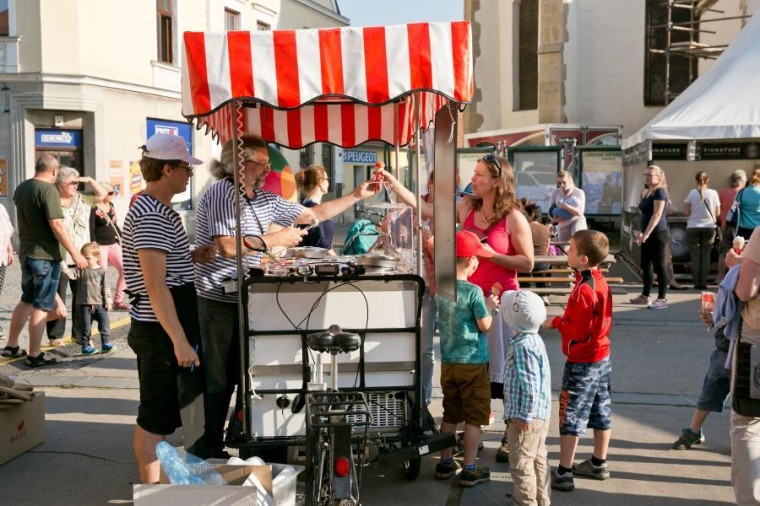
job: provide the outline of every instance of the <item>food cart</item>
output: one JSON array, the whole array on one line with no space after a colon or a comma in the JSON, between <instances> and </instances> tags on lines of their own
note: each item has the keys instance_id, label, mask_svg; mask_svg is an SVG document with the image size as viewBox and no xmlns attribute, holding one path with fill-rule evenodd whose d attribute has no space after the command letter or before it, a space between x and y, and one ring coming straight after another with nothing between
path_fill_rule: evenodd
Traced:
<instances>
[{"instance_id":1,"label":"food cart","mask_svg":"<svg viewBox=\"0 0 760 506\"><path fill-rule=\"evenodd\" d=\"M407 145L416 138L419 170L419 133L443 115L441 136L436 132L436 157L453 159L456 147L455 120L457 109L467 103L473 91L470 23L464 21L379 27L184 34L183 75L183 115L222 142L236 140L241 133L255 133L270 142L295 150L319 141L352 148L368 141L381 141L396 147ZM241 360L241 379L244 385L243 440L238 445L243 455L278 447L288 447L290 456L305 444L310 428L303 405L312 390L325 390L316 379L329 355L311 349L309 338L336 325L361 337L360 347L331 357L342 365L335 381L340 390L359 392L366 399L371 418L362 452L380 460L402 462L408 479L417 478L420 456L453 445L453 436L425 435L427 414L420 397L420 311L424 283L419 276L420 262L408 272L398 269L367 272L352 258L329 261L277 261L275 270L259 270L237 278L235 289L239 295ZM436 224L436 252L443 251L441 264L454 257L453 222ZM435 185L453 183L455 166L438 166ZM439 282L444 288L454 283L442 275ZM240 248L238 244L238 272L243 272ZM240 209L237 205L237 225L240 232ZM238 149L234 158L243 165ZM441 202L453 209L453 190L451 202Z\"/></svg>"}]
</instances>

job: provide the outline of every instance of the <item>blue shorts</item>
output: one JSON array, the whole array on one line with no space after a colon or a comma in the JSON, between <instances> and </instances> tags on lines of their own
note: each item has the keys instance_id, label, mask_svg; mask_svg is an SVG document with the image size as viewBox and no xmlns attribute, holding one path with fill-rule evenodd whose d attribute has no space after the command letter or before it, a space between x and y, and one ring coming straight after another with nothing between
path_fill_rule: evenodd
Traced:
<instances>
[{"instance_id":1,"label":"blue shorts","mask_svg":"<svg viewBox=\"0 0 760 506\"><path fill-rule=\"evenodd\" d=\"M559 422L560 435L584 436L587 428L601 430L609 430L611 426L611 407L610 388L611 366L610 357L597 362L589 363L565 363L560 397Z\"/></svg>"},{"instance_id":2,"label":"blue shorts","mask_svg":"<svg viewBox=\"0 0 760 506\"><path fill-rule=\"evenodd\" d=\"M710 412L722 412L725 402L730 390L730 369L725 368L727 357L727 352L723 352L716 349L711 354L708 370L705 376L702 390L697 405L697 409Z\"/></svg>"},{"instance_id":3,"label":"blue shorts","mask_svg":"<svg viewBox=\"0 0 760 506\"><path fill-rule=\"evenodd\" d=\"M21 301L28 304L32 304L33 308L45 311L49 311L54 308L55 300L55 296L57 292L61 269L60 261L37 259L26 257L21 260L22 275L21 288L22 290Z\"/></svg>"}]
</instances>

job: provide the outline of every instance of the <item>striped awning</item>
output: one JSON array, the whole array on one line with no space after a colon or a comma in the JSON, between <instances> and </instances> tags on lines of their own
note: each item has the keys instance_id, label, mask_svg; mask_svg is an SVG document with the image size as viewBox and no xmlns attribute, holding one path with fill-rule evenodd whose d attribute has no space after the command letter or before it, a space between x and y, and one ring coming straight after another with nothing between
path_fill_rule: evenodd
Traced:
<instances>
[{"instance_id":1,"label":"striped awning","mask_svg":"<svg viewBox=\"0 0 760 506\"><path fill-rule=\"evenodd\" d=\"M257 133L267 140L295 149L317 142L329 142L347 148L372 140L401 145L409 144L417 128L426 128L438 110L449 102L466 104L473 91L470 23L461 21L449 23L425 23L379 27L350 27L325 29L230 32L215 34L188 32L184 33L183 90L183 114L225 141L231 138L233 123L239 132ZM240 116L232 121L235 103L243 105Z\"/></svg>"}]
</instances>

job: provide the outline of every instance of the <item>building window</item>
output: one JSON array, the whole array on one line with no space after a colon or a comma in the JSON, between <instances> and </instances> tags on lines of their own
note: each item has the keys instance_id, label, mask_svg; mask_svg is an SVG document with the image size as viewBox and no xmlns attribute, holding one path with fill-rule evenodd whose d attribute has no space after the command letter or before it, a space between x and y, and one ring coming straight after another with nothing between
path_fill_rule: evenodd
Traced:
<instances>
[{"instance_id":1,"label":"building window","mask_svg":"<svg viewBox=\"0 0 760 506\"><path fill-rule=\"evenodd\" d=\"M257 21L256 26L257 24L257 30L260 31L267 31L271 30L271 26L268 24L261 21Z\"/></svg>"},{"instance_id":2,"label":"building window","mask_svg":"<svg viewBox=\"0 0 760 506\"><path fill-rule=\"evenodd\" d=\"M229 9L225 9L225 30L230 31L239 30L240 26L239 21L239 13L235 11Z\"/></svg>"},{"instance_id":3,"label":"building window","mask_svg":"<svg viewBox=\"0 0 760 506\"><path fill-rule=\"evenodd\" d=\"M533 110L538 108L538 53L539 9L538 0L522 0L519 5L519 27L518 76L519 110Z\"/></svg>"},{"instance_id":4,"label":"building window","mask_svg":"<svg viewBox=\"0 0 760 506\"><path fill-rule=\"evenodd\" d=\"M157 8L158 59L159 61L167 63L173 63L173 9L172 0L156 0Z\"/></svg>"},{"instance_id":5,"label":"building window","mask_svg":"<svg viewBox=\"0 0 760 506\"><path fill-rule=\"evenodd\" d=\"M666 105L682 92L698 77L697 60L682 53L672 52L668 58L666 49L689 47L690 43L698 42L698 32L689 29L698 29L699 25L690 23L695 20L696 5L692 8L676 5L672 7L661 0L646 0L646 40L644 98L645 105L657 106ZM670 44L668 44L668 25L670 21L677 29L670 31Z\"/></svg>"},{"instance_id":6,"label":"building window","mask_svg":"<svg viewBox=\"0 0 760 506\"><path fill-rule=\"evenodd\" d=\"M10 36L9 25L9 0L0 0L0 36Z\"/></svg>"}]
</instances>

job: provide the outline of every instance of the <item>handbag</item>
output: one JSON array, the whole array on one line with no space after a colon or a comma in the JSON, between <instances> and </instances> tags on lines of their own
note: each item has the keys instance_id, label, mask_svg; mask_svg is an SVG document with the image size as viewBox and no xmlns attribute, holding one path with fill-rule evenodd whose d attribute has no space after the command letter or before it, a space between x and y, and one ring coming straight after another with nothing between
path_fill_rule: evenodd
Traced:
<instances>
[{"instance_id":1,"label":"handbag","mask_svg":"<svg viewBox=\"0 0 760 506\"><path fill-rule=\"evenodd\" d=\"M68 313L64 302L57 292L55 295L54 305L53 309L47 312L47 321L52 321L67 317Z\"/></svg>"},{"instance_id":2,"label":"handbag","mask_svg":"<svg viewBox=\"0 0 760 506\"><path fill-rule=\"evenodd\" d=\"M741 210L740 204L742 195L744 190L743 188L737 195L733 202L731 207L726 216L726 228L730 227L735 236L738 228Z\"/></svg>"},{"instance_id":3,"label":"handbag","mask_svg":"<svg viewBox=\"0 0 760 506\"><path fill-rule=\"evenodd\" d=\"M736 350L734 358L734 382L732 394L732 409L737 413L744 416L755 417L760 416L760 346L742 341L741 332L736 344Z\"/></svg>"},{"instance_id":4,"label":"handbag","mask_svg":"<svg viewBox=\"0 0 760 506\"><path fill-rule=\"evenodd\" d=\"M722 240L722 231L719 223L716 219L710 207L707 202L704 198L702 200L709 214L715 223L716 225L716 233L715 238L713 243L713 247L719 251L720 251ZM700 194L702 193L700 189Z\"/></svg>"}]
</instances>

